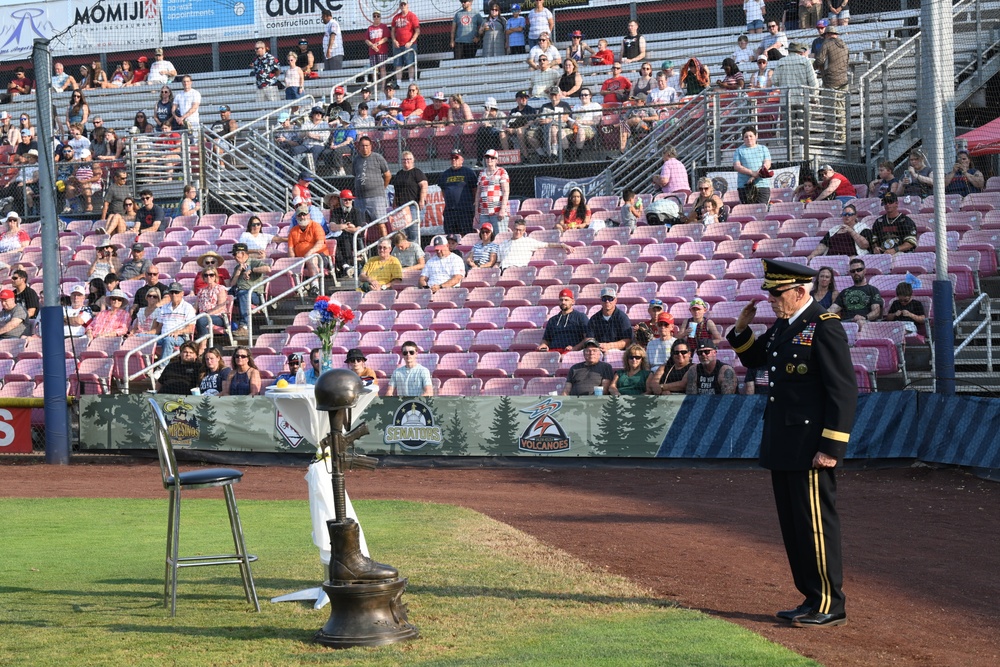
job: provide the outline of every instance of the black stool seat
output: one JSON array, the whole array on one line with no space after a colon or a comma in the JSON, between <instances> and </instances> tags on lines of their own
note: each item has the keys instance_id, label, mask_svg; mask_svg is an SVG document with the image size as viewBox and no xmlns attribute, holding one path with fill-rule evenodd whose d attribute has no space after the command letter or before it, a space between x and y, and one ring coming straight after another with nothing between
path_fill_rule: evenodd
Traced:
<instances>
[{"instance_id":1,"label":"black stool seat","mask_svg":"<svg viewBox=\"0 0 1000 667\"><path fill-rule=\"evenodd\" d=\"M168 476L165 482L167 486L172 486L178 478L182 487L194 488L200 486L216 486L227 483L234 483L240 481L243 476L243 472L235 469L223 468L212 468L182 472L175 478L173 475Z\"/></svg>"}]
</instances>

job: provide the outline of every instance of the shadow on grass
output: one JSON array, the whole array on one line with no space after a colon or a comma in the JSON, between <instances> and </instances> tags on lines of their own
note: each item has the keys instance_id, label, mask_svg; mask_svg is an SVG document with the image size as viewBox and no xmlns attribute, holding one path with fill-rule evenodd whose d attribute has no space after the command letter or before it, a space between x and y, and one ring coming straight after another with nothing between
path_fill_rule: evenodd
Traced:
<instances>
[{"instance_id":1,"label":"shadow on grass","mask_svg":"<svg viewBox=\"0 0 1000 667\"><path fill-rule=\"evenodd\" d=\"M538 599L553 601L566 601L590 604L601 604L612 605L629 604L652 608L681 608L674 600L644 597L620 597L605 595L549 592L527 589L478 587L474 586L432 586L416 584L410 584L407 588L408 593L433 595L441 597L491 597L509 600Z\"/></svg>"},{"instance_id":2,"label":"shadow on grass","mask_svg":"<svg viewBox=\"0 0 1000 667\"><path fill-rule=\"evenodd\" d=\"M305 642L310 643L319 627L309 629L284 628L272 626L220 626L216 627L172 625L168 626L135 625L131 624L111 624L104 627L108 632L126 634L130 633L171 635L176 634L194 637L218 637L226 639L238 638L248 640L275 639Z\"/></svg>"}]
</instances>

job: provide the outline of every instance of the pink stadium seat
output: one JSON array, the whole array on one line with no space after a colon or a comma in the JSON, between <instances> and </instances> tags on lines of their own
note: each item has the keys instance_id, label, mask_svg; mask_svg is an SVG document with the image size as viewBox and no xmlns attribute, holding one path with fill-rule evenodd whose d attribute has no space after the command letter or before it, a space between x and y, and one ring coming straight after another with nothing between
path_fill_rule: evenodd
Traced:
<instances>
[{"instance_id":1,"label":"pink stadium seat","mask_svg":"<svg viewBox=\"0 0 1000 667\"><path fill-rule=\"evenodd\" d=\"M286 356L278 354L265 354L254 357L254 363L261 372L263 376L266 372L268 378L276 378L281 374L287 372L286 367Z\"/></svg>"},{"instance_id":2,"label":"pink stadium seat","mask_svg":"<svg viewBox=\"0 0 1000 667\"><path fill-rule=\"evenodd\" d=\"M960 209L962 201L962 196L955 194L945 195L945 206L947 212L956 211ZM933 213L935 209L935 196L931 195L923 199L919 206L919 212L924 213Z\"/></svg>"},{"instance_id":3,"label":"pink stadium seat","mask_svg":"<svg viewBox=\"0 0 1000 667\"><path fill-rule=\"evenodd\" d=\"M835 276L843 277L849 275L849 264L850 258L845 255L826 255L824 256L818 256L809 261L809 267L819 270L822 267L826 266L830 268L834 271ZM866 261L875 255L867 255L862 258Z\"/></svg>"},{"instance_id":4,"label":"pink stadium seat","mask_svg":"<svg viewBox=\"0 0 1000 667\"><path fill-rule=\"evenodd\" d=\"M24 339L18 338L13 339L0 339L0 359L12 359L16 358L23 348L24 344Z\"/></svg>"},{"instance_id":5,"label":"pink stadium seat","mask_svg":"<svg viewBox=\"0 0 1000 667\"><path fill-rule=\"evenodd\" d=\"M511 308L515 308L521 306L530 306L538 304L542 294L542 288L537 286L533 285L529 286L509 287L501 302L501 306Z\"/></svg>"},{"instance_id":6,"label":"pink stadium seat","mask_svg":"<svg viewBox=\"0 0 1000 667\"><path fill-rule=\"evenodd\" d=\"M550 198L527 198L521 202L520 209L522 214L526 211L533 211L541 213L548 213L552 210L553 202Z\"/></svg>"},{"instance_id":7,"label":"pink stadium seat","mask_svg":"<svg viewBox=\"0 0 1000 667\"><path fill-rule=\"evenodd\" d=\"M674 243L651 243L643 247L640 253L639 260L648 264L652 264L661 261L669 261L674 259L679 246Z\"/></svg>"},{"instance_id":8,"label":"pink stadium seat","mask_svg":"<svg viewBox=\"0 0 1000 667\"><path fill-rule=\"evenodd\" d=\"M461 284L464 287L470 289L477 287L492 287L496 285L500 277L500 270L497 268L471 268L467 273Z\"/></svg>"},{"instance_id":9,"label":"pink stadium seat","mask_svg":"<svg viewBox=\"0 0 1000 667\"><path fill-rule=\"evenodd\" d=\"M293 351L298 352L307 352L312 349L321 346L321 342L317 334L311 333L298 333L291 336L287 344L282 350L285 355Z\"/></svg>"},{"instance_id":10,"label":"pink stadium seat","mask_svg":"<svg viewBox=\"0 0 1000 667\"><path fill-rule=\"evenodd\" d=\"M479 331L504 328L510 312L509 308L499 307L493 308L482 308L474 311L472 317L466 326L469 330Z\"/></svg>"},{"instance_id":11,"label":"pink stadium seat","mask_svg":"<svg viewBox=\"0 0 1000 667\"><path fill-rule=\"evenodd\" d=\"M918 242L914 252L919 253L923 252L932 253L936 251L937 245L936 236L935 232L926 232L918 235ZM959 232L955 231L947 231L946 234L947 245L949 250L957 249L959 240Z\"/></svg>"},{"instance_id":12,"label":"pink stadium seat","mask_svg":"<svg viewBox=\"0 0 1000 667\"><path fill-rule=\"evenodd\" d=\"M433 375L443 381L450 378L469 378L479 365L479 355L471 352L464 352L462 353L451 353L440 356L438 363Z\"/></svg>"},{"instance_id":13,"label":"pink stadium seat","mask_svg":"<svg viewBox=\"0 0 1000 667\"><path fill-rule=\"evenodd\" d=\"M367 292L358 305L357 310L362 313L369 311L383 311L391 309L396 299L396 292L389 290Z\"/></svg>"},{"instance_id":14,"label":"pink stadium seat","mask_svg":"<svg viewBox=\"0 0 1000 667\"><path fill-rule=\"evenodd\" d=\"M892 273L899 274L904 274L908 272L917 274L934 272L936 259L934 252L911 252L909 253L900 253L892 256Z\"/></svg>"},{"instance_id":15,"label":"pink stadium seat","mask_svg":"<svg viewBox=\"0 0 1000 667\"><path fill-rule=\"evenodd\" d=\"M709 260L713 258L715 248L715 244L711 242L701 242L691 241L681 245L675 256L675 260L690 262L698 260Z\"/></svg>"},{"instance_id":16,"label":"pink stadium seat","mask_svg":"<svg viewBox=\"0 0 1000 667\"><path fill-rule=\"evenodd\" d=\"M700 242L705 231L704 225L700 223L684 223L671 226L666 235L666 241L675 240L679 243L694 242Z\"/></svg>"},{"instance_id":17,"label":"pink stadium seat","mask_svg":"<svg viewBox=\"0 0 1000 667\"><path fill-rule=\"evenodd\" d=\"M839 217L843 209L843 204L839 201L815 201L807 203L802 218L812 218L816 220L822 220L831 217Z\"/></svg>"},{"instance_id":18,"label":"pink stadium seat","mask_svg":"<svg viewBox=\"0 0 1000 667\"><path fill-rule=\"evenodd\" d=\"M567 252L561 248L540 248L534 252L529 262L529 266L538 269L563 265L567 256Z\"/></svg>"},{"instance_id":19,"label":"pink stadium seat","mask_svg":"<svg viewBox=\"0 0 1000 667\"><path fill-rule=\"evenodd\" d=\"M479 396L483 388L483 380L476 378L451 378L444 381L440 389L436 393L440 396Z\"/></svg>"},{"instance_id":20,"label":"pink stadium seat","mask_svg":"<svg viewBox=\"0 0 1000 667\"><path fill-rule=\"evenodd\" d=\"M778 232L778 238L783 238L798 239L808 237L816 236L819 228L819 221L816 219L790 219L782 222Z\"/></svg>"},{"instance_id":21,"label":"pink stadium seat","mask_svg":"<svg viewBox=\"0 0 1000 667\"><path fill-rule=\"evenodd\" d=\"M347 307L353 310L357 310L359 304L364 295L363 293L355 291L339 291L333 293L330 297L331 301L336 303L342 307Z\"/></svg>"},{"instance_id":22,"label":"pink stadium seat","mask_svg":"<svg viewBox=\"0 0 1000 667\"><path fill-rule=\"evenodd\" d=\"M742 281L751 278L757 278L762 280L764 275L762 262L758 259L734 259L729 262L725 275L722 278Z\"/></svg>"},{"instance_id":23,"label":"pink stadium seat","mask_svg":"<svg viewBox=\"0 0 1000 667\"><path fill-rule=\"evenodd\" d=\"M653 282L640 282L636 283L625 283L618 292L618 301L619 305L626 306L638 303L647 303L657 296L657 284Z\"/></svg>"},{"instance_id":24,"label":"pink stadium seat","mask_svg":"<svg viewBox=\"0 0 1000 667\"><path fill-rule=\"evenodd\" d=\"M415 331L425 331L430 329L434 319L434 312L430 310L406 310L399 313L396 317L395 321L392 325L392 330L400 333L400 335L405 335L404 332Z\"/></svg>"},{"instance_id":25,"label":"pink stadium seat","mask_svg":"<svg viewBox=\"0 0 1000 667\"><path fill-rule=\"evenodd\" d=\"M296 314L292 324L286 330L286 334L293 335L299 333L311 333L314 331L314 327L309 318L309 312L301 312Z\"/></svg>"},{"instance_id":26,"label":"pink stadium seat","mask_svg":"<svg viewBox=\"0 0 1000 667\"><path fill-rule=\"evenodd\" d=\"M522 396L544 396L552 394L560 395L567 384L565 378L552 377L554 378L531 378L525 386Z\"/></svg>"},{"instance_id":27,"label":"pink stadium seat","mask_svg":"<svg viewBox=\"0 0 1000 667\"><path fill-rule=\"evenodd\" d=\"M726 261L721 259L713 259L711 260L697 260L690 263L685 278L691 281L701 282L707 280L712 280L721 279L725 274L727 267Z\"/></svg>"},{"instance_id":28,"label":"pink stadium seat","mask_svg":"<svg viewBox=\"0 0 1000 667\"><path fill-rule=\"evenodd\" d=\"M571 279L571 283L575 285L584 286L599 284L604 284L610 276L611 268L610 264L582 264L575 267Z\"/></svg>"},{"instance_id":29,"label":"pink stadium seat","mask_svg":"<svg viewBox=\"0 0 1000 667\"><path fill-rule=\"evenodd\" d=\"M524 380L516 378L493 378L486 381L482 390L481 395L486 396L518 396L523 394L525 384Z\"/></svg>"},{"instance_id":30,"label":"pink stadium seat","mask_svg":"<svg viewBox=\"0 0 1000 667\"><path fill-rule=\"evenodd\" d=\"M514 338L509 347L509 351L524 352L536 351L543 339L544 329L523 329L516 332Z\"/></svg>"},{"instance_id":31,"label":"pink stadium seat","mask_svg":"<svg viewBox=\"0 0 1000 667\"><path fill-rule=\"evenodd\" d=\"M465 304L466 308L476 309L484 307L494 307L499 306L502 301L504 294L503 288L497 287L481 287L472 289Z\"/></svg>"},{"instance_id":32,"label":"pink stadium seat","mask_svg":"<svg viewBox=\"0 0 1000 667\"><path fill-rule=\"evenodd\" d=\"M440 354L445 354L455 352L465 352L471 349L475 336L475 332L463 330L448 330L439 332L432 346L428 351Z\"/></svg>"},{"instance_id":33,"label":"pink stadium seat","mask_svg":"<svg viewBox=\"0 0 1000 667\"><path fill-rule=\"evenodd\" d=\"M0 396L5 397L31 397L36 384L32 381L6 380L0 390Z\"/></svg>"},{"instance_id":34,"label":"pink stadium seat","mask_svg":"<svg viewBox=\"0 0 1000 667\"><path fill-rule=\"evenodd\" d=\"M596 246L607 248L618 245L626 245L629 241L629 230L625 227L607 227L596 232L592 244Z\"/></svg>"},{"instance_id":35,"label":"pink stadium seat","mask_svg":"<svg viewBox=\"0 0 1000 667\"><path fill-rule=\"evenodd\" d=\"M251 352L255 359L258 355L267 354L275 354L279 353L287 343L289 336L287 333L265 333L256 337Z\"/></svg>"},{"instance_id":36,"label":"pink stadium seat","mask_svg":"<svg viewBox=\"0 0 1000 667\"><path fill-rule=\"evenodd\" d=\"M511 312L506 323L506 328L513 330L530 329L544 327L547 317L548 309L543 306L532 306L516 306Z\"/></svg>"},{"instance_id":37,"label":"pink stadium seat","mask_svg":"<svg viewBox=\"0 0 1000 667\"><path fill-rule=\"evenodd\" d=\"M510 321L508 321L507 328L496 330L491 329L487 330L482 330L475 334L475 338L469 350L481 354L491 352L507 352L516 334L516 330L510 326Z\"/></svg>"},{"instance_id":38,"label":"pink stadium seat","mask_svg":"<svg viewBox=\"0 0 1000 667\"><path fill-rule=\"evenodd\" d=\"M651 244L664 243L666 238L667 230L665 227L661 226L640 225L631 236L630 243L646 246Z\"/></svg>"},{"instance_id":39,"label":"pink stadium seat","mask_svg":"<svg viewBox=\"0 0 1000 667\"><path fill-rule=\"evenodd\" d=\"M460 308L458 309L444 309L437 311L430 326L431 330L439 332L464 329L468 324L472 316L472 310L469 308Z\"/></svg>"},{"instance_id":40,"label":"pink stadium seat","mask_svg":"<svg viewBox=\"0 0 1000 667\"><path fill-rule=\"evenodd\" d=\"M651 264L645 280L658 283L684 280L686 272L687 266L686 262L673 260L675 261L662 261Z\"/></svg>"},{"instance_id":41,"label":"pink stadium seat","mask_svg":"<svg viewBox=\"0 0 1000 667\"><path fill-rule=\"evenodd\" d=\"M815 250L822 238L821 236L815 236L796 239L792 251L792 255L798 257L806 257Z\"/></svg>"},{"instance_id":42,"label":"pink stadium seat","mask_svg":"<svg viewBox=\"0 0 1000 667\"><path fill-rule=\"evenodd\" d=\"M626 245L612 246L606 249L600 263L612 265L637 262L641 251L641 246L630 244Z\"/></svg>"},{"instance_id":43,"label":"pink stadium seat","mask_svg":"<svg viewBox=\"0 0 1000 667\"><path fill-rule=\"evenodd\" d=\"M566 265L575 267L580 265L595 264L599 263L604 253L604 249L599 246L584 247L574 248L565 261Z\"/></svg>"},{"instance_id":44,"label":"pink stadium seat","mask_svg":"<svg viewBox=\"0 0 1000 667\"><path fill-rule=\"evenodd\" d=\"M741 239L748 239L758 241L763 239L776 238L780 227L779 222L768 220L750 222L745 225L741 234Z\"/></svg>"},{"instance_id":45,"label":"pink stadium seat","mask_svg":"<svg viewBox=\"0 0 1000 667\"><path fill-rule=\"evenodd\" d=\"M399 356L395 353L390 353L380 354L368 354L366 365L376 372L377 377L390 377L395 369L400 365Z\"/></svg>"},{"instance_id":46,"label":"pink stadium seat","mask_svg":"<svg viewBox=\"0 0 1000 667\"><path fill-rule=\"evenodd\" d=\"M12 370L5 377L5 381L32 381L34 377L43 373L43 360L40 358L20 358L13 366Z\"/></svg>"},{"instance_id":47,"label":"pink stadium seat","mask_svg":"<svg viewBox=\"0 0 1000 667\"><path fill-rule=\"evenodd\" d=\"M980 276L991 276L997 274L997 258L996 249L1000 247L1000 229L983 230L968 232L962 237L959 248L963 251L979 251L981 259Z\"/></svg>"},{"instance_id":48,"label":"pink stadium seat","mask_svg":"<svg viewBox=\"0 0 1000 667\"><path fill-rule=\"evenodd\" d=\"M764 239L758 242L754 252L754 257L769 258L790 258L792 254L793 244L790 239L782 239L776 238L774 239Z\"/></svg>"},{"instance_id":49,"label":"pink stadium seat","mask_svg":"<svg viewBox=\"0 0 1000 667\"><path fill-rule=\"evenodd\" d=\"M905 374L905 359L902 354L905 335L903 324L899 322L869 322L861 329L855 347L870 347L878 349L878 366L875 371L879 375L895 373L902 368Z\"/></svg>"},{"instance_id":50,"label":"pink stadium seat","mask_svg":"<svg viewBox=\"0 0 1000 667\"><path fill-rule=\"evenodd\" d=\"M984 213L1000 208L1000 193L996 192L982 192L980 193L973 193L968 195L962 200L961 211L978 211Z\"/></svg>"},{"instance_id":51,"label":"pink stadium seat","mask_svg":"<svg viewBox=\"0 0 1000 667\"><path fill-rule=\"evenodd\" d=\"M969 211L950 212L946 214L946 228L948 232L955 231L961 234L967 232L979 229L982 223L983 215L980 211L971 210Z\"/></svg>"},{"instance_id":52,"label":"pink stadium seat","mask_svg":"<svg viewBox=\"0 0 1000 667\"><path fill-rule=\"evenodd\" d=\"M379 353L387 353L393 351L400 334L395 331L372 331L362 335L358 346L365 355Z\"/></svg>"},{"instance_id":53,"label":"pink stadium seat","mask_svg":"<svg viewBox=\"0 0 1000 667\"><path fill-rule=\"evenodd\" d=\"M391 304L392 309L397 311L412 310L427 310L431 301L432 293L428 290L415 287L408 287L397 293L395 301Z\"/></svg>"},{"instance_id":54,"label":"pink stadium seat","mask_svg":"<svg viewBox=\"0 0 1000 667\"><path fill-rule=\"evenodd\" d=\"M733 208L727 220L744 223L754 221L763 220L767 212L767 204L741 204L737 203Z\"/></svg>"},{"instance_id":55,"label":"pink stadium seat","mask_svg":"<svg viewBox=\"0 0 1000 667\"><path fill-rule=\"evenodd\" d=\"M535 278L534 284L543 288L556 285L561 287L569 283L572 277L573 271L572 267L561 265L557 266L549 266L540 268Z\"/></svg>"},{"instance_id":56,"label":"pink stadium seat","mask_svg":"<svg viewBox=\"0 0 1000 667\"><path fill-rule=\"evenodd\" d=\"M464 287L453 287L451 288L444 288L433 294L428 305L429 308L436 311L446 308L460 308L464 307L465 302L469 295L469 289Z\"/></svg>"},{"instance_id":57,"label":"pink stadium seat","mask_svg":"<svg viewBox=\"0 0 1000 667\"><path fill-rule=\"evenodd\" d=\"M392 329L397 317L397 312L390 310L374 310L363 313L356 327L356 331L363 334L372 331L386 331Z\"/></svg>"},{"instance_id":58,"label":"pink stadium seat","mask_svg":"<svg viewBox=\"0 0 1000 667\"><path fill-rule=\"evenodd\" d=\"M686 304L696 296L698 283L691 281L675 281L661 284L657 290L656 297L664 301L665 304L672 304L681 303Z\"/></svg>"},{"instance_id":59,"label":"pink stadium seat","mask_svg":"<svg viewBox=\"0 0 1000 667\"><path fill-rule=\"evenodd\" d=\"M574 365L583 361L583 351L568 351L561 356L559 367L556 372L559 377L565 378L568 374L570 368Z\"/></svg>"},{"instance_id":60,"label":"pink stadium seat","mask_svg":"<svg viewBox=\"0 0 1000 667\"><path fill-rule=\"evenodd\" d=\"M737 318L742 310L746 305L747 301L731 301L729 302L723 302L713 305L710 318L720 327L725 328L735 324Z\"/></svg>"},{"instance_id":61,"label":"pink stadium seat","mask_svg":"<svg viewBox=\"0 0 1000 667\"><path fill-rule=\"evenodd\" d=\"M754 277L742 281L739 286L735 297L737 301L743 302L752 301L764 301L767 297L767 293L761 290L762 278Z\"/></svg>"},{"instance_id":62,"label":"pink stadium seat","mask_svg":"<svg viewBox=\"0 0 1000 667\"><path fill-rule=\"evenodd\" d=\"M477 378L484 379L503 377L512 377L517 367L519 360L519 356L517 352L490 352L484 354L480 360L478 368L474 371L473 376Z\"/></svg>"},{"instance_id":63,"label":"pink stadium seat","mask_svg":"<svg viewBox=\"0 0 1000 667\"><path fill-rule=\"evenodd\" d=\"M798 202L777 202L771 204L770 208L765 216L765 220L782 221L793 218L801 218L805 208L805 204Z\"/></svg>"},{"instance_id":64,"label":"pink stadium seat","mask_svg":"<svg viewBox=\"0 0 1000 667\"><path fill-rule=\"evenodd\" d=\"M496 286L508 289L514 287L532 285L538 270L534 267L511 267L504 271L501 276L496 282Z\"/></svg>"},{"instance_id":65,"label":"pink stadium seat","mask_svg":"<svg viewBox=\"0 0 1000 667\"><path fill-rule=\"evenodd\" d=\"M711 280L704 281L700 284L697 291L697 295L710 304L716 304L722 301L731 301L735 300L738 287L738 282L735 280L717 279Z\"/></svg>"},{"instance_id":66,"label":"pink stadium seat","mask_svg":"<svg viewBox=\"0 0 1000 667\"><path fill-rule=\"evenodd\" d=\"M713 255L713 259L722 260L746 259L752 256L753 248L753 241L748 239L739 239L737 240L728 240L720 242Z\"/></svg>"},{"instance_id":67,"label":"pink stadium seat","mask_svg":"<svg viewBox=\"0 0 1000 667\"><path fill-rule=\"evenodd\" d=\"M435 342L435 331L411 331L398 338L393 348L393 352L399 353L403 344L408 343L412 343L416 345L420 353L424 353L433 352L432 348Z\"/></svg>"},{"instance_id":68,"label":"pink stadium seat","mask_svg":"<svg viewBox=\"0 0 1000 667\"><path fill-rule=\"evenodd\" d=\"M740 237L742 230L742 225L738 222L722 222L718 223L714 223L706 227L700 240L718 243L735 240Z\"/></svg>"},{"instance_id":69,"label":"pink stadium seat","mask_svg":"<svg viewBox=\"0 0 1000 667\"><path fill-rule=\"evenodd\" d=\"M567 230L561 234L559 241L567 245L574 247L579 247L590 246L593 241L595 233L593 229L587 228L582 229L571 229Z\"/></svg>"},{"instance_id":70,"label":"pink stadium seat","mask_svg":"<svg viewBox=\"0 0 1000 667\"><path fill-rule=\"evenodd\" d=\"M640 282L644 281L648 270L648 265L644 262L639 261L632 263L623 263L614 265L606 282L608 282L620 285L625 283Z\"/></svg>"}]
</instances>

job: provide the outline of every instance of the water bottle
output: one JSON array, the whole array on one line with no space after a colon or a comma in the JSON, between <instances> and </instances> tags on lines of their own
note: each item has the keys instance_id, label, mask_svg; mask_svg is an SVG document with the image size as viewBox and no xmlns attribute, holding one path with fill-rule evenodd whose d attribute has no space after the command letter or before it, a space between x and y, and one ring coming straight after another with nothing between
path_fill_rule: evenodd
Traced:
<instances>
[{"instance_id":1,"label":"water bottle","mask_svg":"<svg viewBox=\"0 0 1000 667\"><path fill-rule=\"evenodd\" d=\"M306 385L306 378L304 369L300 366L299 370L296 372L295 379L295 385Z\"/></svg>"}]
</instances>

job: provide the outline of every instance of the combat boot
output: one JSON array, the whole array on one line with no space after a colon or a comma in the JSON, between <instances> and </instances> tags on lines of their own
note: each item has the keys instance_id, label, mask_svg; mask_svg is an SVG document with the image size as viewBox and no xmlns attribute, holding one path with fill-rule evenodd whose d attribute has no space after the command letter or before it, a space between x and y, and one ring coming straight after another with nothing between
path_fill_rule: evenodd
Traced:
<instances>
[{"instance_id":1,"label":"combat boot","mask_svg":"<svg viewBox=\"0 0 1000 667\"><path fill-rule=\"evenodd\" d=\"M347 518L344 522L328 521L328 527L331 538L330 580L342 582L371 582L398 579L398 570L394 567L376 562L362 554L360 547L360 528L357 522Z\"/></svg>"}]
</instances>

